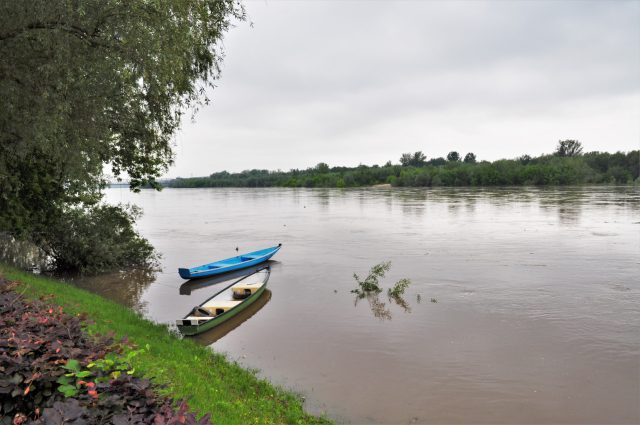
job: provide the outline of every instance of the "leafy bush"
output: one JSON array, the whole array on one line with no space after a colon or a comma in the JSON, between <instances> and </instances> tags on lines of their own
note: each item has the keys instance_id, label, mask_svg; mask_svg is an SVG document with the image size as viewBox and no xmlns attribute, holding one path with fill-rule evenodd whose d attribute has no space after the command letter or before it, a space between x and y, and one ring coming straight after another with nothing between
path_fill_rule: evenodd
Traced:
<instances>
[{"instance_id":1,"label":"leafy bush","mask_svg":"<svg viewBox=\"0 0 640 425\"><path fill-rule=\"evenodd\" d=\"M107 169L115 177L127 176L134 192L145 186L158 187L157 178L165 173L173 160L173 135L180 125L184 113L208 101L205 88L213 85L220 73L223 54L222 37L234 23L245 18L244 6L237 0L126 1L2 1L0 8L0 58L0 100L0 232L52 248L58 265L90 269L116 268L129 264L128 254L133 254L133 262L149 252L148 244L136 235L99 238L106 235L106 209L92 207L103 198L102 190L107 184ZM115 224L123 219L128 223L115 229L129 233L130 216L112 209ZM107 259L96 261L92 254L99 253L111 242ZM98 233L90 228L97 218ZM86 211L90 216L80 217Z\"/></svg>"},{"instance_id":2,"label":"leafy bush","mask_svg":"<svg viewBox=\"0 0 640 425\"><path fill-rule=\"evenodd\" d=\"M21 295L13 291L13 286L0 278L0 424L22 423L43 424L61 423L78 424L125 424L142 423L169 424L210 424L208 415L198 421L194 414L187 412L187 406L183 401L176 411L171 399L158 395L149 381L135 376L129 362L140 350L132 350L124 341L115 345L109 337L90 337L81 330L81 317L66 315L60 307L52 307L41 302L25 303Z\"/></svg>"},{"instance_id":3,"label":"leafy bush","mask_svg":"<svg viewBox=\"0 0 640 425\"><path fill-rule=\"evenodd\" d=\"M51 256L57 269L79 271L89 273L116 268L147 265L154 260L153 247L134 230L134 222L141 215L139 209L134 206L127 206L99 205L85 208L70 208L58 218L55 224L47 228L42 235L38 244Z\"/></svg>"}]
</instances>

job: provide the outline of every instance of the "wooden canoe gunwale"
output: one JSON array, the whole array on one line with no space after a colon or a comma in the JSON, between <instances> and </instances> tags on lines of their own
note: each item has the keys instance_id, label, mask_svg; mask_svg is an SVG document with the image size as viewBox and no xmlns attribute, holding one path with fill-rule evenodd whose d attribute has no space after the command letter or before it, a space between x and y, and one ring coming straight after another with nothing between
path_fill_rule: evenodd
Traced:
<instances>
[{"instance_id":1,"label":"wooden canoe gunwale","mask_svg":"<svg viewBox=\"0 0 640 425\"><path fill-rule=\"evenodd\" d=\"M260 288L260 289L236 306L212 318L197 325L177 325L183 335L190 336L198 334L212 329L230 319L247 308L261 296L266 289L266 282Z\"/></svg>"},{"instance_id":2,"label":"wooden canoe gunwale","mask_svg":"<svg viewBox=\"0 0 640 425\"><path fill-rule=\"evenodd\" d=\"M226 311L196 325L176 325L182 334L188 336L197 334L208 330L224 322L243 310L259 298L266 288L270 275L270 266L266 266L263 268L259 269L253 273L243 277L205 300L197 307L202 307L208 302L232 286L249 277L266 269L267 273L258 290L251 295L239 302L240 303ZM181 319L184 320L191 315L191 311Z\"/></svg>"}]
</instances>

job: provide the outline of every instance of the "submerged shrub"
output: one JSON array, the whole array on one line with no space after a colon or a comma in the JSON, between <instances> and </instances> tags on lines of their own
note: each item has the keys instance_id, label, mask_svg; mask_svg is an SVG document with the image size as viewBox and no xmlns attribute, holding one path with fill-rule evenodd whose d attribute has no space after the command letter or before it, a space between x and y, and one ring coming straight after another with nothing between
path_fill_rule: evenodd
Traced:
<instances>
[{"instance_id":1,"label":"submerged shrub","mask_svg":"<svg viewBox=\"0 0 640 425\"><path fill-rule=\"evenodd\" d=\"M388 296L391 297L399 297L403 295L407 287L411 284L411 280L409 279L403 278L395 283L393 287L388 289Z\"/></svg>"},{"instance_id":2,"label":"submerged shrub","mask_svg":"<svg viewBox=\"0 0 640 425\"><path fill-rule=\"evenodd\" d=\"M353 276L359 286L359 287L351 291L352 293L356 293L361 299L369 293L373 293L377 294L383 291L379 283L379 279L384 277L386 273L391 267L391 262L383 262L372 267L369 272L368 276L363 280L360 279L358 275L354 272Z\"/></svg>"},{"instance_id":3,"label":"submerged shrub","mask_svg":"<svg viewBox=\"0 0 640 425\"><path fill-rule=\"evenodd\" d=\"M57 219L56 223L45 230L41 237L40 245L52 258L56 269L91 273L99 271L121 268L147 265L154 260L154 250L147 240L140 236L134 228L134 221L141 216L140 210L134 206L97 205L83 208L69 208Z\"/></svg>"},{"instance_id":4,"label":"submerged shrub","mask_svg":"<svg viewBox=\"0 0 640 425\"><path fill-rule=\"evenodd\" d=\"M362 281L355 272L353 276L359 286L350 292L357 294L355 304L357 305L359 299L366 298L375 317L384 320L391 320L391 313L384 302L379 299L379 295L382 291L379 280L384 277L391 267L391 261L378 264L371 268L367 277ZM408 303L402 297L406 289L411 283L410 279L403 278L395 283L393 287L387 289L387 294L390 302L393 301L407 312L411 311Z\"/></svg>"}]
</instances>

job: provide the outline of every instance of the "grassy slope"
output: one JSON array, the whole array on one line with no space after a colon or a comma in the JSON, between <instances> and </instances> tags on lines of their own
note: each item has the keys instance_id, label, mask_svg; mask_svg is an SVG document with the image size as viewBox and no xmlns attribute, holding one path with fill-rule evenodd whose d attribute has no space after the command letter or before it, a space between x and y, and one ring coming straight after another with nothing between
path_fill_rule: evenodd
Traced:
<instances>
[{"instance_id":1,"label":"grassy slope","mask_svg":"<svg viewBox=\"0 0 640 425\"><path fill-rule=\"evenodd\" d=\"M174 397L186 399L193 410L203 414L210 412L213 424L303 424L330 423L330 421L305 414L300 400L293 394L275 387L267 381L256 378L254 374L229 361L224 357L188 339L180 339L170 334L166 327L151 322L125 307L96 295L61 282L22 272L4 265L0 265L0 272L6 279L19 281L23 284L17 289L27 297L34 298L45 295L54 295L50 302L62 305L67 313L77 313L86 312L95 322L87 326L88 332L105 334L112 330L117 337L125 336L140 346L151 345L148 352L135 358L134 363L135 368L158 383L167 385L165 392Z\"/></svg>"}]
</instances>

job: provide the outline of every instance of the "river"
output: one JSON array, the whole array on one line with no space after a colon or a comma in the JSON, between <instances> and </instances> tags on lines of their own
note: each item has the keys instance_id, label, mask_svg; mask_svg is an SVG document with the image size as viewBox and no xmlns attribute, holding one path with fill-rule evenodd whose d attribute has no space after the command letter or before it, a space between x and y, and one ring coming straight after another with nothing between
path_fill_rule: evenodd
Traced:
<instances>
[{"instance_id":1,"label":"river","mask_svg":"<svg viewBox=\"0 0 640 425\"><path fill-rule=\"evenodd\" d=\"M135 203L145 209L137 227L162 254L161 271L153 273L117 273L78 280L74 283L136 308L153 321L169 324L219 289L221 284L186 290L176 268L193 266L245 252L282 243L284 248L273 258L269 291L249 315L223 330L200 339L245 366L259 369L259 375L304 395L309 412L327 415L342 423L372 424L455 423L640 423L640 190L630 187L582 187L578 188L426 189L170 189L134 194L120 187L106 190L107 201ZM400 304L383 293L377 298L356 300L354 272L363 278L373 265L390 260L392 267L380 284L386 289L402 278L412 280Z\"/></svg>"}]
</instances>

